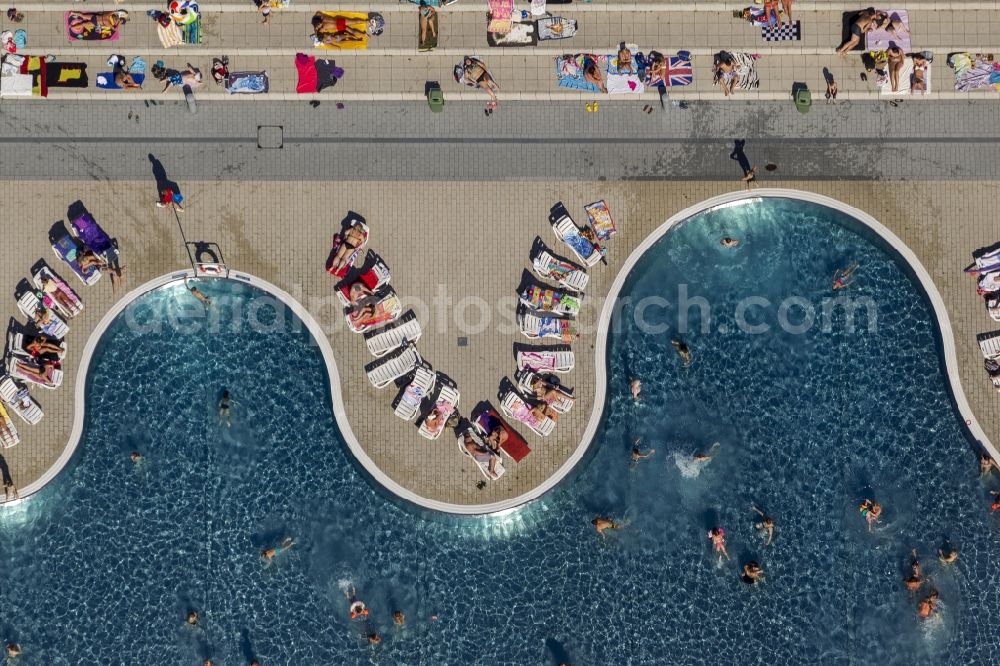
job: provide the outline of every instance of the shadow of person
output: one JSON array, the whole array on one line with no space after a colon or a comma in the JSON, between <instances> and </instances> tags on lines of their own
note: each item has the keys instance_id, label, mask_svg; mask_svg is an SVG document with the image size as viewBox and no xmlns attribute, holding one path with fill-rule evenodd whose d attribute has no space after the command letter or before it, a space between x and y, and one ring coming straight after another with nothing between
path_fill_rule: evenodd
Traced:
<instances>
[{"instance_id":1,"label":"shadow of person","mask_svg":"<svg viewBox=\"0 0 1000 666\"><path fill-rule=\"evenodd\" d=\"M156 184L156 199L159 200L160 192L169 187L176 193L180 193L179 185L174 181L168 178L165 168L159 160L151 153L147 156L151 163L152 171Z\"/></svg>"},{"instance_id":2,"label":"shadow of person","mask_svg":"<svg viewBox=\"0 0 1000 666\"><path fill-rule=\"evenodd\" d=\"M746 176L749 173L752 167L749 160L744 151L746 140L738 139L734 143L734 148L729 157L737 162Z\"/></svg>"},{"instance_id":3,"label":"shadow of person","mask_svg":"<svg viewBox=\"0 0 1000 666\"><path fill-rule=\"evenodd\" d=\"M13 485L13 481L8 464L5 458L0 454L0 477L1 475L4 486Z\"/></svg>"}]
</instances>

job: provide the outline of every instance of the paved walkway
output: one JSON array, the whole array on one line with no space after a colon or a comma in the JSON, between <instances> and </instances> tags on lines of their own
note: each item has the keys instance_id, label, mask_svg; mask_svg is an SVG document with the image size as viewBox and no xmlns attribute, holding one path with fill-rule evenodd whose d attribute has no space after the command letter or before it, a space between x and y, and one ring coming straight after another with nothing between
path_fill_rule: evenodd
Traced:
<instances>
[{"instance_id":1,"label":"paved walkway","mask_svg":"<svg viewBox=\"0 0 1000 666\"><path fill-rule=\"evenodd\" d=\"M474 298L508 311L534 236L553 240L545 218L549 206L561 199L578 215L582 204L600 197L607 198L623 230L612 246L609 268L595 268L587 298L597 306L621 262L644 236L676 211L734 187L730 182L645 183L599 182L528 182L492 189L490 197L467 197L479 183L268 182L264 183L181 182L190 204L183 220L189 238L219 241L232 267L262 276L296 296L326 328L340 368L350 425L369 454L390 477L425 497L453 503L487 503L521 495L547 478L578 444L594 396L593 331L576 343L577 369L565 379L579 391L579 403L547 440L528 434L533 453L498 482L480 490L474 486L481 477L448 436L431 443L390 413L393 390L374 391L365 379L361 366L371 360L359 337L346 331L330 295L330 279L322 269L333 225L348 206L364 213L372 224L371 248L382 254L393 269L393 284L400 295L430 304L431 310L419 348L429 361L456 380L462 391L461 411L466 414L480 400L494 400L500 377L513 373L512 344L526 341L507 326L488 325L482 332L470 332L452 307L439 319L435 297ZM931 273L949 306L965 391L981 425L994 441L1000 441L1000 410L974 341L975 333L993 328L968 278L961 273L972 249L995 242L996 231L982 182L877 183L873 182L819 183L774 180L767 183L819 192L866 210L897 233L914 250ZM13 286L38 257L51 258L45 232L80 197L105 227L121 241L132 284L183 267L186 261L173 218L152 206L153 186L146 179L132 182L1 182L0 194L9 210L21 211L22 222L8 230L0 281ZM24 443L4 453L16 483L23 488L46 469L65 446L73 414L72 393L79 351L90 331L114 299L108 281L81 290L88 310L73 323L64 386L56 391L34 391L47 413L38 427L23 426ZM491 251L455 261L477 247L491 247ZM581 319L584 329L594 322L592 309ZM468 347L458 346L458 335L469 337ZM477 310L466 311L467 321L476 321ZM436 266L456 266L455 270L428 270ZM474 266L476 279L460 266ZM137 175L145 165L134 163Z\"/></svg>"},{"instance_id":2,"label":"paved walkway","mask_svg":"<svg viewBox=\"0 0 1000 666\"><path fill-rule=\"evenodd\" d=\"M440 81L449 99L485 99L485 95L456 84L451 70L465 53L483 57L502 87L502 100L579 98L595 95L557 87L553 58L562 53L611 52L621 40L670 54L682 49L693 52L694 84L671 91L679 99L715 99L723 96L712 83L712 54L721 49L746 51L762 55L757 65L761 81L759 90L737 92L739 98L755 100L788 99L794 82L805 82L818 98L825 89L822 71L826 66L838 82L841 100L879 97L872 74L867 82L860 80L861 64L857 53L843 60L832 53L842 38L843 13L861 8L847 3L795 4L793 17L802 23L803 39L791 42L763 42L759 29L731 15L738 3L696 5L667 3L620 6L609 4L552 6L559 14L579 21L580 31L574 38L528 48L488 49L482 3L459 4L441 10L439 49L432 53L418 53L416 8L408 4L360 4L353 9L379 9L386 18L385 34L371 39L368 50L343 52L312 49L309 20L314 10L330 8L321 4L294 5L275 12L269 24L262 25L250 2L205 7L202 44L163 49L156 35L154 22L142 15L147 6L131 7L132 20L123 28L120 41L73 43L66 38L63 14L69 6L51 3L21 5L27 16L18 26L0 17L0 29L24 28L29 34L29 53L53 53L60 59L87 63L91 77L108 69L105 63L110 54L140 55L150 64L161 57L172 68L191 62L208 74L212 57L227 53L231 58L231 70L267 71L271 80L271 99L296 99L294 57L299 50L334 59L348 72L335 87L309 98L349 100L372 99L421 99L426 80ZM936 56L932 74L933 99L994 96L992 89L956 94L945 56L952 51L1000 51L1000 27L993 2L965 3L960 8L922 2L911 5L909 22L914 50L931 50ZM86 99L162 97L159 85L151 79L143 91L53 90L50 96ZM254 96L231 96L210 84L197 92L200 98L254 99ZM75 5L73 9L96 10L100 5Z\"/></svg>"}]
</instances>

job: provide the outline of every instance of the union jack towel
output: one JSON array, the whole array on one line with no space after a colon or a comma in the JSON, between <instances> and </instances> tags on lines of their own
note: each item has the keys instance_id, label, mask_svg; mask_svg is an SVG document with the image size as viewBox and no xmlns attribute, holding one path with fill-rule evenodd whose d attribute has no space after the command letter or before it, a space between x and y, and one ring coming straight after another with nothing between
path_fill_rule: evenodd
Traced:
<instances>
[{"instance_id":1,"label":"union jack towel","mask_svg":"<svg viewBox=\"0 0 1000 666\"><path fill-rule=\"evenodd\" d=\"M693 70L691 62L677 57L669 57L667 60L664 84L669 87L673 87L690 85L693 81Z\"/></svg>"}]
</instances>

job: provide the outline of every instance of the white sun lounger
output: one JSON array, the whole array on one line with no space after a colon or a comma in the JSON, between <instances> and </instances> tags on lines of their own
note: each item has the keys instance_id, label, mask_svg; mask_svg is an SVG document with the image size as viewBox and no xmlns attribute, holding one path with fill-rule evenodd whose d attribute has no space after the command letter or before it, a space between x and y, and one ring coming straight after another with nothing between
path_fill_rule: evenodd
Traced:
<instances>
[{"instance_id":1,"label":"white sun lounger","mask_svg":"<svg viewBox=\"0 0 1000 666\"><path fill-rule=\"evenodd\" d=\"M356 333L361 333L379 328L398 319L402 313L402 305L399 298L391 287L383 287L382 291L376 293L377 299L376 308L381 317L373 323L359 324L351 318L351 314L357 306L350 307L345 309L345 315L349 328Z\"/></svg>"},{"instance_id":2,"label":"white sun lounger","mask_svg":"<svg viewBox=\"0 0 1000 666\"><path fill-rule=\"evenodd\" d=\"M364 369L369 380L375 388L380 389L385 387L397 379L410 372L422 361L414 345L410 343L405 346L399 348L392 354L367 364Z\"/></svg>"},{"instance_id":3,"label":"white sun lounger","mask_svg":"<svg viewBox=\"0 0 1000 666\"><path fill-rule=\"evenodd\" d=\"M50 337L60 340L66 336L70 330L68 325L64 322L54 310L49 310L50 322L44 326L40 326L36 325L37 328ZM31 291L26 291L18 301L18 306L22 313L34 324L34 316L39 306L40 302L36 293Z\"/></svg>"},{"instance_id":4,"label":"white sun lounger","mask_svg":"<svg viewBox=\"0 0 1000 666\"><path fill-rule=\"evenodd\" d=\"M42 266L33 276L33 282L39 291L43 291L43 278L51 280L56 286L59 292L66 296L72 305L70 308L65 307L51 295L45 293L44 300L44 304L48 307L56 310L65 317L70 319L81 313L84 309L83 302L73 289L62 280L55 276L46 266Z\"/></svg>"},{"instance_id":5,"label":"white sun lounger","mask_svg":"<svg viewBox=\"0 0 1000 666\"><path fill-rule=\"evenodd\" d=\"M985 299L987 310L991 318L995 321L1000 321L1000 294L995 293L986 297Z\"/></svg>"},{"instance_id":6,"label":"white sun lounger","mask_svg":"<svg viewBox=\"0 0 1000 666\"><path fill-rule=\"evenodd\" d=\"M36 425L43 417L43 412L38 404L30 394L26 388L19 386L15 380L9 375L0 380L0 398L19 416L30 425Z\"/></svg>"},{"instance_id":7,"label":"white sun lounger","mask_svg":"<svg viewBox=\"0 0 1000 666\"><path fill-rule=\"evenodd\" d=\"M7 352L29 359L33 358L30 352L25 349L24 342L24 334L20 333L16 333L9 331L7 337ZM61 359L65 357L66 349L66 345L65 341L60 341L61 352L57 357Z\"/></svg>"},{"instance_id":8,"label":"white sun lounger","mask_svg":"<svg viewBox=\"0 0 1000 666\"><path fill-rule=\"evenodd\" d=\"M522 333L530 339L551 338L567 341L564 336L568 334L572 336L569 319L551 316L540 317L521 307L517 314L517 321Z\"/></svg>"},{"instance_id":9,"label":"white sun lounger","mask_svg":"<svg viewBox=\"0 0 1000 666\"><path fill-rule=\"evenodd\" d=\"M7 361L7 368L10 375L31 384L37 385L49 389L54 389L60 387L63 377L63 370L49 366L47 374L48 381L40 380L37 376L25 372L22 368L23 365L35 365L26 360L13 355L9 355Z\"/></svg>"},{"instance_id":10,"label":"white sun lounger","mask_svg":"<svg viewBox=\"0 0 1000 666\"><path fill-rule=\"evenodd\" d=\"M527 368L517 372L515 376L518 388L526 395L533 396L535 391L532 387L532 382L540 375ZM554 410L560 413L567 413L572 409L574 402L571 392L560 386L558 391L560 396L549 404Z\"/></svg>"},{"instance_id":11,"label":"white sun lounger","mask_svg":"<svg viewBox=\"0 0 1000 666\"><path fill-rule=\"evenodd\" d=\"M415 342L422 336L422 330L414 312L410 309L400 319L393 323L372 331L366 332L364 336L368 349L373 356L380 357L396 349L407 342Z\"/></svg>"},{"instance_id":12,"label":"white sun lounger","mask_svg":"<svg viewBox=\"0 0 1000 666\"><path fill-rule=\"evenodd\" d=\"M601 254L596 248L592 247L591 253L587 256L583 256L577 249L568 239L576 236L580 236L580 229L569 215L564 214L552 223L553 230L558 238L566 244L576 257L587 266L593 266L599 262L602 258Z\"/></svg>"},{"instance_id":13,"label":"white sun lounger","mask_svg":"<svg viewBox=\"0 0 1000 666\"><path fill-rule=\"evenodd\" d=\"M526 426L539 435L544 436L548 436L553 430L555 426L555 421L546 416L540 421L536 421L532 418L522 418L525 411L530 409L527 404L515 391L511 390L506 393L501 399L501 409L512 419Z\"/></svg>"},{"instance_id":14,"label":"white sun lounger","mask_svg":"<svg viewBox=\"0 0 1000 666\"><path fill-rule=\"evenodd\" d=\"M563 287L581 292L585 289L590 277L585 270L574 268L565 262L559 261L546 250L542 249L532 260L532 264L536 273L543 278L555 280Z\"/></svg>"},{"instance_id":15,"label":"white sun lounger","mask_svg":"<svg viewBox=\"0 0 1000 666\"><path fill-rule=\"evenodd\" d=\"M992 332L977 334L977 341L983 354L985 359L1000 359L1000 331L994 331Z\"/></svg>"},{"instance_id":16,"label":"white sun lounger","mask_svg":"<svg viewBox=\"0 0 1000 666\"><path fill-rule=\"evenodd\" d=\"M544 371L560 373L566 373L572 371L575 366L574 352L566 345L565 349L522 350L517 352L516 360L519 371L528 368L537 371Z\"/></svg>"},{"instance_id":17,"label":"white sun lounger","mask_svg":"<svg viewBox=\"0 0 1000 666\"><path fill-rule=\"evenodd\" d=\"M390 281L391 277L391 273L387 265L379 258L375 262L366 272L360 275L352 282L360 282L373 292ZM345 284L344 287L336 290L337 295L343 305L346 307L351 305L349 292L350 284ZM373 252L370 256L376 256ZM365 260L369 261L371 257Z\"/></svg>"},{"instance_id":18,"label":"white sun lounger","mask_svg":"<svg viewBox=\"0 0 1000 666\"><path fill-rule=\"evenodd\" d=\"M436 374L426 363L417 367L413 378L398 399L394 409L394 414L407 421L412 420L417 414L423 400L429 396L433 389L436 381Z\"/></svg>"},{"instance_id":19,"label":"white sun lounger","mask_svg":"<svg viewBox=\"0 0 1000 666\"><path fill-rule=\"evenodd\" d=\"M500 455L491 449L485 442L480 434L474 427L469 426L456 441L462 454L471 458L487 480L495 481L502 477L506 470L503 465ZM472 456L466 449L465 444L465 435L470 436L475 442L488 451L487 456L491 459L481 461ZM495 473L490 472L490 462L495 459L496 461L494 468Z\"/></svg>"},{"instance_id":20,"label":"white sun lounger","mask_svg":"<svg viewBox=\"0 0 1000 666\"><path fill-rule=\"evenodd\" d=\"M460 397L460 393L456 386L455 386L439 379L439 383L442 384L435 402L435 410L442 408L448 410L448 414L442 418L437 418L438 424L434 427L429 426L426 417L422 422L419 429L420 434L427 439L436 440L445 428L445 423L454 411L458 404Z\"/></svg>"},{"instance_id":21,"label":"white sun lounger","mask_svg":"<svg viewBox=\"0 0 1000 666\"><path fill-rule=\"evenodd\" d=\"M6 409L0 403L0 422L5 427L0 427L0 445L4 448L9 448L14 446L20 442L16 428Z\"/></svg>"}]
</instances>

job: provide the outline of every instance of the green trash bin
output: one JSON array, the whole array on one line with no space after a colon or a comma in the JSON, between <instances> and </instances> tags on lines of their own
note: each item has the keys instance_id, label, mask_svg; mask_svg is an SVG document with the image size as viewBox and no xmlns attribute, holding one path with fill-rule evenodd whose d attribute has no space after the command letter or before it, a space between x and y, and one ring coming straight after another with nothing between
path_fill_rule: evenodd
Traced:
<instances>
[{"instance_id":1,"label":"green trash bin","mask_svg":"<svg viewBox=\"0 0 1000 666\"><path fill-rule=\"evenodd\" d=\"M445 101L444 94L440 87L435 87L427 91L427 98L428 104L432 112L442 112L444 107Z\"/></svg>"},{"instance_id":2,"label":"green trash bin","mask_svg":"<svg viewBox=\"0 0 1000 666\"><path fill-rule=\"evenodd\" d=\"M800 113L808 113L811 106L811 91L805 88L801 88L796 91L794 95L794 102L797 109Z\"/></svg>"}]
</instances>

